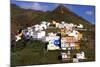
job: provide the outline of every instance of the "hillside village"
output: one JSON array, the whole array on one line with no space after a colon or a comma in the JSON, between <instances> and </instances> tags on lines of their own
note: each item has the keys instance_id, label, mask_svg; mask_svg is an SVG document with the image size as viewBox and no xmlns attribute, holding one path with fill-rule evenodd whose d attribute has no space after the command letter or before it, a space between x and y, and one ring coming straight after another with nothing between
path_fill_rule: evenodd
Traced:
<instances>
[{"instance_id":1,"label":"hillside village","mask_svg":"<svg viewBox=\"0 0 100 67\"><path fill-rule=\"evenodd\" d=\"M13 7L12 5L12 16L11 18L12 22L11 41L11 56L12 56L11 60L12 65L20 65L39 64L43 64L60 63L74 63L88 61L94 61L95 56L94 55L94 44L95 42L94 37L94 33L95 35L93 28L94 28L92 24L78 16L62 5L59 5L57 8L50 12L40 12L42 11L36 12L32 11L32 10L28 12L28 10L22 9L14 5ZM20 19L21 18L23 19Z\"/></svg>"},{"instance_id":2,"label":"hillside village","mask_svg":"<svg viewBox=\"0 0 100 67\"><path fill-rule=\"evenodd\" d=\"M85 30L86 30L82 24L76 25L72 23L69 24L64 22L63 20L61 23L57 23L56 21L52 21L52 23L44 21L42 22L40 23L42 24L37 24L30 27L25 28L27 29L21 30L19 31L18 35L14 36L16 37L16 42L22 39L22 35L25 39L30 39L30 38L34 40L40 40L46 42L48 42L47 47L46 45L48 51L49 50L68 50L69 53L71 49L72 50L75 49L77 50L81 48L80 45L80 41L82 38L82 34L76 29ZM48 33L47 34L46 29L50 29L48 28L58 28L59 30L59 31L55 33L54 32L50 32ZM84 59L85 58L84 53L84 51L82 54L78 54L77 57L77 58L80 57L80 59ZM65 55L67 56L66 53Z\"/></svg>"}]
</instances>

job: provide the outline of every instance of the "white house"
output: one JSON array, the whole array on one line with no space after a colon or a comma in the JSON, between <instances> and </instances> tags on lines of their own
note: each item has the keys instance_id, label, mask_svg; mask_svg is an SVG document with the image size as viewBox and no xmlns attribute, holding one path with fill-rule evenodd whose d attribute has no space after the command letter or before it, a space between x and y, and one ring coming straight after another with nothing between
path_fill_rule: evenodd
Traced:
<instances>
[{"instance_id":1,"label":"white house","mask_svg":"<svg viewBox=\"0 0 100 67\"><path fill-rule=\"evenodd\" d=\"M83 26L84 25L80 24L76 27L79 28L83 28Z\"/></svg>"},{"instance_id":2,"label":"white house","mask_svg":"<svg viewBox=\"0 0 100 67\"><path fill-rule=\"evenodd\" d=\"M69 60L70 58L70 51L66 52L68 53L63 52L61 53L62 59L63 60Z\"/></svg>"},{"instance_id":3,"label":"white house","mask_svg":"<svg viewBox=\"0 0 100 67\"><path fill-rule=\"evenodd\" d=\"M73 63L78 63L79 61L79 59L75 58L73 58Z\"/></svg>"},{"instance_id":4,"label":"white house","mask_svg":"<svg viewBox=\"0 0 100 67\"><path fill-rule=\"evenodd\" d=\"M55 24L56 28L59 28L59 23L57 23Z\"/></svg>"},{"instance_id":5,"label":"white house","mask_svg":"<svg viewBox=\"0 0 100 67\"><path fill-rule=\"evenodd\" d=\"M53 40L49 41L49 44L47 46L47 50L59 50L60 49L59 46L55 45L54 46L54 41Z\"/></svg>"},{"instance_id":6,"label":"white house","mask_svg":"<svg viewBox=\"0 0 100 67\"><path fill-rule=\"evenodd\" d=\"M63 24L59 24L58 28L64 28L64 25Z\"/></svg>"},{"instance_id":7,"label":"white house","mask_svg":"<svg viewBox=\"0 0 100 67\"><path fill-rule=\"evenodd\" d=\"M21 40L21 36L23 35L23 29L22 32L18 33L20 34L15 35L15 40L16 42L20 40Z\"/></svg>"},{"instance_id":8,"label":"white house","mask_svg":"<svg viewBox=\"0 0 100 67\"><path fill-rule=\"evenodd\" d=\"M49 27L51 23L49 21L47 24L47 27Z\"/></svg>"},{"instance_id":9,"label":"white house","mask_svg":"<svg viewBox=\"0 0 100 67\"><path fill-rule=\"evenodd\" d=\"M46 25L48 23L45 21L43 21L40 23Z\"/></svg>"},{"instance_id":10,"label":"white house","mask_svg":"<svg viewBox=\"0 0 100 67\"><path fill-rule=\"evenodd\" d=\"M15 40L16 42L22 39L21 38L21 37L17 35L15 37L16 39Z\"/></svg>"},{"instance_id":11,"label":"white house","mask_svg":"<svg viewBox=\"0 0 100 67\"><path fill-rule=\"evenodd\" d=\"M62 59L63 60L67 60L68 58L67 53L61 53Z\"/></svg>"},{"instance_id":12,"label":"white house","mask_svg":"<svg viewBox=\"0 0 100 67\"><path fill-rule=\"evenodd\" d=\"M57 34L51 33L50 32L48 37L47 38L49 39L45 39L50 43L47 45L47 50L55 50L60 49L58 45L56 44L59 44L59 38L61 37L57 36L55 35Z\"/></svg>"},{"instance_id":13,"label":"white house","mask_svg":"<svg viewBox=\"0 0 100 67\"><path fill-rule=\"evenodd\" d=\"M64 20L63 22L62 20L61 24L65 24Z\"/></svg>"},{"instance_id":14,"label":"white house","mask_svg":"<svg viewBox=\"0 0 100 67\"><path fill-rule=\"evenodd\" d=\"M47 28L46 24L40 24L39 27L40 30L47 29Z\"/></svg>"},{"instance_id":15,"label":"white house","mask_svg":"<svg viewBox=\"0 0 100 67\"><path fill-rule=\"evenodd\" d=\"M60 38L59 36L56 36L56 33L51 33L53 32L49 33L48 34L48 35L44 37L44 41L48 42L52 40L54 40Z\"/></svg>"},{"instance_id":16,"label":"white house","mask_svg":"<svg viewBox=\"0 0 100 67\"><path fill-rule=\"evenodd\" d=\"M85 58L85 54L82 50L82 52L76 54L77 59L87 59Z\"/></svg>"},{"instance_id":17,"label":"white house","mask_svg":"<svg viewBox=\"0 0 100 67\"><path fill-rule=\"evenodd\" d=\"M35 27L34 30L37 31L39 30L39 27Z\"/></svg>"},{"instance_id":18,"label":"white house","mask_svg":"<svg viewBox=\"0 0 100 67\"><path fill-rule=\"evenodd\" d=\"M33 34L33 38L38 39L43 39L41 38L45 37L46 33L45 31L37 31L39 32L34 32Z\"/></svg>"}]
</instances>

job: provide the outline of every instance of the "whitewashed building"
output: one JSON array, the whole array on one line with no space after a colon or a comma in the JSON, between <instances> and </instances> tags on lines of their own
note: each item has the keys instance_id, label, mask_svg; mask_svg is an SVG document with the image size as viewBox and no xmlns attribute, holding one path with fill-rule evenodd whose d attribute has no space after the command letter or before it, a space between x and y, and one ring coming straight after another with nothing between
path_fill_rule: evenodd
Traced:
<instances>
[{"instance_id":1,"label":"whitewashed building","mask_svg":"<svg viewBox=\"0 0 100 67\"><path fill-rule=\"evenodd\" d=\"M77 59L87 59L85 58L85 54L82 50L82 52L76 54Z\"/></svg>"},{"instance_id":2,"label":"whitewashed building","mask_svg":"<svg viewBox=\"0 0 100 67\"><path fill-rule=\"evenodd\" d=\"M32 38L37 39L43 39L41 38L45 37L46 33L45 31L36 31L38 32L34 32Z\"/></svg>"},{"instance_id":3,"label":"whitewashed building","mask_svg":"<svg viewBox=\"0 0 100 67\"><path fill-rule=\"evenodd\" d=\"M54 45L54 43L50 41L49 40L49 44L47 46L47 50L59 50L60 49L59 46Z\"/></svg>"},{"instance_id":4,"label":"whitewashed building","mask_svg":"<svg viewBox=\"0 0 100 67\"><path fill-rule=\"evenodd\" d=\"M59 44L59 38L61 37L57 36L55 36L57 35L53 33L49 33L49 37L48 35L46 41L50 42L49 43L47 46L47 50L56 50L61 48L56 44ZM55 41L56 41L56 42L55 43Z\"/></svg>"},{"instance_id":5,"label":"whitewashed building","mask_svg":"<svg viewBox=\"0 0 100 67\"><path fill-rule=\"evenodd\" d=\"M79 28L84 28L82 24L80 24L76 27Z\"/></svg>"}]
</instances>

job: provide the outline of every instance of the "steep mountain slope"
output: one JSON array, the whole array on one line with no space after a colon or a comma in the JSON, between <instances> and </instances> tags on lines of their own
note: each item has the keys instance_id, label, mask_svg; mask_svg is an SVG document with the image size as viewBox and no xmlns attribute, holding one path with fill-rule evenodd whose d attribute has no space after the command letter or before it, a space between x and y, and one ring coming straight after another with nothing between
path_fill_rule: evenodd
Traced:
<instances>
[{"instance_id":1,"label":"steep mountain slope","mask_svg":"<svg viewBox=\"0 0 100 67\"><path fill-rule=\"evenodd\" d=\"M73 12L69 10L69 9L62 5L59 5L56 9L51 12L50 12L45 16L46 20L54 20L59 22L64 21L68 23L82 24L86 27L84 28L89 28L93 27L93 24L92 24L84 19Z\"/></svg>"},{"instance_id":2,"label":"steep mountain slope","mask_svg":"<svg viewBox=\"0 0 100 67\"><path fill-rule=\"evenodd\" d=\"M67 23L82 24L89 30L93 29L94 27L94 25L84 19L68 9L68 8L63 5L62 4L57 7L57 8L52 11L48 11L46 12L34 10L28 9L24 9L14 4L11 4L11 28L12 30L11 31L12 35L16 35L15 34L19 29L29 27L27 26L32 26L33 25L41 22L42 21L47 21L52 22L50 21L54 20L60 23L61 21L65 21Z\"/></svg>"}]
</instances>

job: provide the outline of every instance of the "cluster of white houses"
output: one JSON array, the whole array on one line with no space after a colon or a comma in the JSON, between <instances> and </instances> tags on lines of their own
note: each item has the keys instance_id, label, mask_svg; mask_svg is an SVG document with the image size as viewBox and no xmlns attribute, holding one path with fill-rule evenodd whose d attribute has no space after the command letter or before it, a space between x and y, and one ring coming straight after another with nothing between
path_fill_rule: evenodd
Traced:
<instances>
[{"instance_id":1,"label":"cluster of white houses","mask_svg":"<svg viewBox=\"0 0 100 67\"><path fill-rule=\"evenodd\" d=\"M80 45L79 41L81 40L82 36L82 34L76 30L75 31L76 26L78 28L83 28L83 25L82 24L76 25L72 23L68 23L70 24L64 22L63 20L61 23L57 23L56 21L52 21L52 23L43 21L43 22L40 23L42 24L37 24L33 26L29 27L26 28L28 29L21 30L23 31L14 37L16 37L16 41L21 40L21 36L24 35L26 39L30 39L31 38L39 40L42 40L48 42L47 49L48 50L55 50L60 49L64 50L69 49L67 50L74 49L79 49L80 48L79 43ZM54 33L55 32L51 32L47 33L46 30L46 29L50 28L51 25L55 26L54 27L59 29L61 31Z\"/></svg>"},{"instance_id":2,"label":"cluster of white houses","mask_svg":"<svg viewBox=\"0 0 100 67\"><path fill-rule=\"evenodd\" d=\"M69 50L76 49L80 49L80 42L79 42L82 38L82 34L77 30L75 28L83 29L83 25L82 24L76 25L72 23L65 23L63 20L61 23L55 22L57 21L52 21L52 23L44 21L42 22L40 23L42 24L37 24L33 26L29 27L26 28L28 29L21 30L23 31L14 37L16 37L16 41L21 40L21 35L24 35L26 39L30 39L31 38L44 41L48 42L47 49L48 50ZM52 27L53 24L53 27L58 29L61 31L55 32L57 33L51 32L47 33L46 30ZM77 54L77 57L80 58L80 56L79 57L80 54ZM82 59L84 55L84 53L82 53L83 55L81 57ZM62 54L64 54L63 52Z\"/></svg>"}]
</instances>

